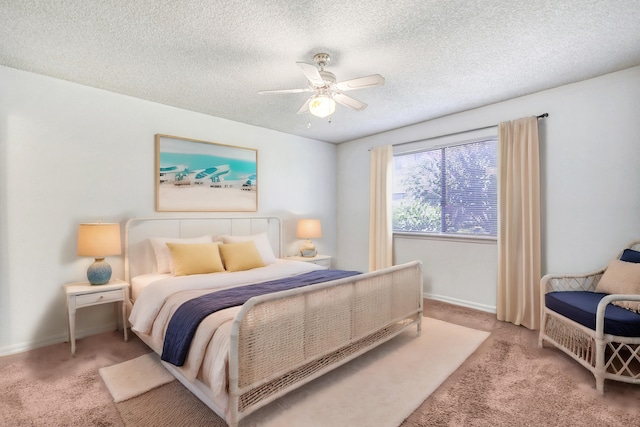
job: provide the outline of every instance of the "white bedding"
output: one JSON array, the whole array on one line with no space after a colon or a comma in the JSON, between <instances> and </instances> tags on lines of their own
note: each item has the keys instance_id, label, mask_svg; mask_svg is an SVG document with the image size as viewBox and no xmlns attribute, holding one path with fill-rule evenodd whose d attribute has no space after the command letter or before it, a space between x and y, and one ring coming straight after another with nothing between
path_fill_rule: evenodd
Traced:
<instances>
[{"instance_id":1,"label":"white bedding","mask_svg":"<svg viewBox=\"0 0 640 427\"><path fill-rule=\"evenodd\" d=\"M162 274L158 273L150 273L137 276L131 279L131 297L132 301L136 301L142 290L150 284L161 279L172 277L172 275L167 273Z\"/></svg>"},{"instance_id":2,"label":"white bedding","mask_svg":"<svg viewBox=\"0 0 640 427\"><path fill-rule=\"evenodd\" d=\"M154 320L162 306L169 296L179 291L208 289L217 290L244 284L257 283L291 276L327 268L311 263L278 259L276 263L270 264L264 267L232 273L226 272L207 274L174 277L170 276L149 284L139 292L129 318L133 330L140 333L149 334Z\"/></svg>"}]
</instances>

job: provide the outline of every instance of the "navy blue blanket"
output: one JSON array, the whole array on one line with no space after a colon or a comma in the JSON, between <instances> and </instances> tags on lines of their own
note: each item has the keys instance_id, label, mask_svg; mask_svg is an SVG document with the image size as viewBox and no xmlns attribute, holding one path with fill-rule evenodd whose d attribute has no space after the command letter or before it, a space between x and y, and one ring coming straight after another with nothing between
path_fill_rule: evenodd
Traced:
<instances>
[{"instance_id":1,"label":"navy blue blanket","mask_svg":"<svg viewBox=\"0 0 640 427\"><path fill-rule=\"evenodd\" d=\"M241 305L252 297L270 293L292 289L360 274L356 271L332 270L318 270L300 275L276 280L217 291L195 298L184 303L176 310L169 323L164 340L163 351L161 359L177 366L183 366L192 340L201 321L209 315L217 311L227 308Z\"/></svg>"}]
</instances>

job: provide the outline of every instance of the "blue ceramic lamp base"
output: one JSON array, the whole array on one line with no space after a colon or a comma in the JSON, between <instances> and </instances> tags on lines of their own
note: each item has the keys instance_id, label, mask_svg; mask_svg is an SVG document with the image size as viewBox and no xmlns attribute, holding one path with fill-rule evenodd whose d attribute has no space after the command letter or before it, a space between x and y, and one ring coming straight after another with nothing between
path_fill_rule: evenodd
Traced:
<instances>
[{"instance_id":1,"label":"blue ceramic lamp base","mask_svg":"<svg viewBox=\"0 0 640 427\"><path fill-rule=\"evenodd\" d=\"M108 283L111 277L112 273L111 267L108 263L104 261L104 258L95 258L94 264L91 264L87 271L87 276L88 280L91 285L100 285Z\"/></svg>"},{"instance_id":2,"label":"blue ceramic lamp base","mask_svg":"<svg viewBox=\"0 0 640 427\"><path fill-rule=\"evenodd\" d=\"M316 252L315 245L310 241L312 240L307 239L305 243L300 247L300 255L303 257L315 257L317 254L317 250Z\"/></svg>"}]
</instances>

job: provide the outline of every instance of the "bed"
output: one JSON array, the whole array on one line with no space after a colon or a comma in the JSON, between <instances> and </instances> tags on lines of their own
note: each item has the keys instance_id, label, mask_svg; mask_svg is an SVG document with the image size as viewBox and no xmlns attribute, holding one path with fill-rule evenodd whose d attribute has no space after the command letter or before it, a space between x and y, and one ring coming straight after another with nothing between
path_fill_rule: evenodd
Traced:
<instances>
[{"instance_id":1,"label":"bed","mask_svg":"<svg viewBox=\"0 0 640 427\"><path fill-rule=\"evenodd\" d=\"M287 393L345 363L414 326L419 336L423 311L421 262L417 261L368 273L332 271L312 263L283 260L281 221L275 217L200 218L156 217L130 219L125 226L125 278L131 285L130 323L133 331L155 352L162 355L164 365L184 385L231 426L237 426L241 419ZM209 250L212 244L216 245L229 270L234 270L238 258L241 265L255 258L260 265L235 271L191 274L184 267L186 256L179 251ZM201 323L187 334L175 328L182 316L194 317L191 307L220 304L242 289L250 289L255 293L240 305L230 305L201 317ZM172 337L179 341L188 334L192 340L181 344L181 352L170 342ZM238 257L232 251L241 246L251 250ZM258 293L256 289L273 289L280 291Z\"/></svg>"}]
</instances>

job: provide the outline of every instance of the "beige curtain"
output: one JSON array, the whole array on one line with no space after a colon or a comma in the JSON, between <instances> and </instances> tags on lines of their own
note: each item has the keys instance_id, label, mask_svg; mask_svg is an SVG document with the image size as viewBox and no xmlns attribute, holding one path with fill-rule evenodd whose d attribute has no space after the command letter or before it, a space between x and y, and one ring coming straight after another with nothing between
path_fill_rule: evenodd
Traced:
<instances>
[{"instance_id":1,"label":"beige curtain","mask_svg":"<svg viewBox=\"0 0 640 427\"><path fill-rule=\"evenodd\" d=\"M371 149L370 186L370 221L369 244L369 272L393 265L392 246L392 211L391 207L392 187L393 152L392 145Z\"/></svg>"},{"instance_id":2,"label":"beige curtain","mask_svg":"<svg viewBox=\"0 0 640 427\"><path fill-rule=\"evenodd\" d=\"M538 125L536 117L529 117L499 124L499 206L497 318L502 321L506 321L532 329L539 329L539 285L541 276L540 257L540 186Z\"/></svg>"}]
</instances>

